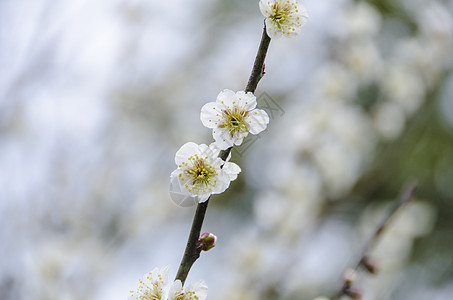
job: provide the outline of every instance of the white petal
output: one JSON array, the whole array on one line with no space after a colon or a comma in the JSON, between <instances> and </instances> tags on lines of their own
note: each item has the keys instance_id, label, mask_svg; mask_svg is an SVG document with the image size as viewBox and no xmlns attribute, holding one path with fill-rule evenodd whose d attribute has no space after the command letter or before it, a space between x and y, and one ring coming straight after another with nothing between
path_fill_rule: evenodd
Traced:
<instances>
[{"instance_id":1,"label":"white petal","mask_svg":"<svg viewBox=\"0 0 453 300\"><path fill-rule=\"evenodd\" d=\"M208 291L208 287L206 283L204 281L200 280L199 281L192 283L186 288L186 291L190 291L195 292L196 295L198 300L205 300L207 296Z\"/></svg>"},{"instance_id":2,"label":"white petal","mask_svg":"<svg viewBox=\"0 0 453 300\"><path fill-rule=\"evenodd\" d=\"M234 141L230 134L229 135L228 130L214 129L213 132L213 137L215 141L216 145L219 149L224 150L232 146L233 146Z\"/></svg>"},{"instance_id":3,"label":"white petal","mask_svg":"<svg viewBox=\"0 0 453 300\"><path fill-rule=\"evenodd\" d=\"M299 20L301 24L302 25L303 25L308 21L309 17L308 11L306 9L302 4L299 4L298 7L299 12L297 14L300 18Z\"/></svg>"},{"instance_id":4,"label":"white petal","mask_svg":"<svg viewBox=\"0 0 453 300\"><path fill-rule=\"evenodd\" d=\"M226 89L219 93L216 102L226 105L227 107L231 107L238 102L235 94L232 90Z\"/></svg>"},{"instance_id":5,"label":"white petal","mask_svg":"<svg viewBox=\"0 0 453 300\"><path fill-rule=\"evenodd\" d=\"M201 111L200 118L204 126L208 128L213 128L217 127L217 124L221 121L222 115L222 109L221 109L219 104L215 102L209 102L202 107Z\"/></svg>"},{"instance_id":6,"label":"white petal","mask_svg":"<svg viewBox=\"0 0 453 300\"><path fill-rule=\"evenodd\" d=\"M222 149L220 149L216 143L211 143L209 146L209 147L214 154L215 152L217 157L218 155Z\"/></svg>"},{"instance_id":7,"label":"white petal","mask_svg":"<svg viewBox=\"0 0 453 300\"><path fill-rule=\"evenodd\" d=\"M178 296L183 292L182 288L182 284L180 280L175 280L177 281L174 281L169 291L168 296L168 300L172 300L177 298L177 296Z\"/></svg>"},{"instance_id":8,"label":"white petal","mask_svg":"<svg viewBox=\"0 0 453 300\"><path fill-rule=\"evenodd\" d=\"M210 148L205 144L200 144L198 147L197 154L204 157L204 156L208 156L208 158L212 156L212 154Z\"/></svg>"},{"instance_id":9,"label":"white petal","mask_svg":"<svg viewBox=\"0 0 453 300\"><path fill-rule=\"evenodd\" d=\"M235 136L234 145L239 146L242 144L243 140L248 134L248 132L244 132L246 133L237 133Z\"/></svg>"},{"instance_id":10,"label":"white petal","mask_svg":"<svg viewBox=\"0 0 453 300\"><path fill-rule=\"evenodd\" d=\"M266 27L266 31L269 37L275 39L277 39L281 37L282 35L282 33L280 29L276 27L275 23L271 20L268 18L267 17L265 21Z\"/></svg>"},{"instance_id":11,"label":"white petal","mask_svg":"<svg viewBox=\"0 0 453 300\"><path fill-rule=\"evenodd\" d=\"M248 116L246 121L248 125L248 129L250 133L255 134L257 134L261 132L266 129L267 125L269 122L269 117L267 113L263 110L259 109L254 109L256 110L251 111Z\"/></svg>"},{"instance_id":12,"label":"white petal","mask_svg":"<svg viewBox=\"0 0 453 300\"><path fill-rule=\"evenodd\" d=\"M255 95L251 92L246 93L243 91L238 91L236 94L236 98L237 96L239 106L243 108L244 110L248 111L252 110L256 107L257 103Z\"/></svg>"},{"instance_id":13,"label":"white petal","mask_svg":"<svg viewBox=\"0 0 453 300\"><path fill-rule=\"evenodd\" d=\"M222 172L222 170L217 177L216 180L216 185L217 186L213 187L212 194L218 194L222 193L229 187L230 183L230 177L226 172Z\"/></svg>"},{"instance_id":14,"label":"white petal","mask_svg":"<svg viewBox=\"0 0 453 300\"><path fill-rule=\"evenodd\" d=\"M197 203L197 199L191 195L190 194L184 184L187 182L187 178L185 181L181 181L181 177L179 177L179 174L175 173L177 171L181 169L178 169L173 172L171 176L170 187L170 196L172 200L176 205L184 207L188 207L192 206Z\"/></svg>"},{"instance_id":15,"label":"white petal","mask_svg":"<svg viewBox=\"0 0 453 300\"><path fill-rule=\"evenodd\" d=\"M198 145L192 142L189 142L185 144L176 152L175 159L175 163L179 166L182 162L187 161L187 158L196 153L197 153L198 149Z\"/></svg>"},{"instance_id":16,"label":"white petal","mask_svg":"<svg viewBox=\"0 0 453 300\"><path fill-rule=\"evenodd\" d=\"M163 267L158 271L158 275L159 274L163 275L161 276L163 281L163 285L166 285L168 280L168 274L170 266L168 265Z\"/></svg>"},{"instance_id":17,"label":"white petal","mask_svg":"<svg viewBox=\"0 0 453 300\"><path fill-rule=\"evenodd\" d=\"M201 203L202 203L208 200L211 195L211 193L200 193L202 194L198 195L198 202Z\"/></svg>"},{"instance_id":18,"label":"white petal","mask_svg":"<svg viewBox=\"0 0 453 300\"><path fill-rule=\"evenodd\" d=\"M222 170L229 176L230 180L231 181L235 180L240 172L241 172L241 168L236 164L231 162L226 162L223 167Z\"/></svg>"},{"instance_id":19,"label":"white petal","mask_svg":"<svg viewBox=\"0 0 453 300\"><path fill-rule=\"evenodd\" d=\"M154 268L151 272L144 274L143 279L143 283L148 286L151 290L157 290L166 284L168 277L168 272L169 266L165 266L167 267L159 268ZM157 287L153 284L157 283ZM161 277L158 276L161 275Z\"/></svg>"},{"instance_id":20,"label":"white petal","mask_svg":"<svg viewBox=\"0 0 453 300\"><path fill-rule=\"evenodd\" d=\"M259 6L260 10L264 17L269 17L271 15L272 9L270 3L274 1L262 0L259 2Z\"/></svg>"}]
</instances>

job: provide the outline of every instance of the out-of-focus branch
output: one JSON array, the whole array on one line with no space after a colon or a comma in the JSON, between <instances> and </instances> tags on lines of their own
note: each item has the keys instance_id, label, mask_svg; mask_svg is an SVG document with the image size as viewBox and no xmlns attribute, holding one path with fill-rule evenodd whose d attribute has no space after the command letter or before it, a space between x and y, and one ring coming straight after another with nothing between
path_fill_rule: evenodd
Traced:
<instances>
[{"instance_id":1,"label":"out-of-focus branch","mask_svg":"<svg viewBox=\"0 0 453 300\"><path fill-rule=\"evenodd\" d=\"M190 270L195 261L199 258L201 250L198 246L198 242L200 235L201 229L204 219L210 198L208 200L202 203L198 203L185 251L176 276L176 280L180 280L184 284ZM271 38L266 34L266 29L264 26L262 37L252 71L245 91L254 93L259 81L264 75L264 62ZM229 155L233 147L227 149L220 152L219 157L225 161Z\"/></svg>"},{"instance_id":2,"label":"out-of-focus branch","mask_svg":"<svg viewBox=\"0 0 453 300\"><path fill-rule=\"evenodd\" d=\"M344 281L340 290L331 300L337 300L344 296L347 296L354 299L361 299L361 292L352 286L356 272L362 267L372 273L376 273L376 268L368 255L371 250L376 246L386 228L388 227L391 220L396 213L410 203L413 197L417 185L415 181L414 181L406 185L399 199L399 202L389 211L388 215L384 218L368 241L365 245L354 267L355 268L348 269L344 274Z\"/></svg>"}]
</instances>

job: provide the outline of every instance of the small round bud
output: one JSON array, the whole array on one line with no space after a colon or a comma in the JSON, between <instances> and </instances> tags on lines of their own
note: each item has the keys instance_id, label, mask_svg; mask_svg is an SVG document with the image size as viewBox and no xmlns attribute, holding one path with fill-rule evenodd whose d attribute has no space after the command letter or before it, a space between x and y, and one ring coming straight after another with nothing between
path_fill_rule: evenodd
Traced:
<instances>
[{"instance_id":1,"label":"small round bud","mask_svg":"<svg viewBox=\"0 0 453 300\"><path fill-rule=\"evenodd\" d=\"M357 277L357 271L355 269L349 268L348 269L347 268L343 274L343 277L345 281L348 285L350 285L354 282L356 281Z\"/></svg>"},{"instance_id":2,"label":"small round bud","mask_svg":"<svg viewBox=\"0 0 453 300\"><path fill-rule=\"evenodd\" d=\"M379 272L379 268L377 265L377 264L376 260L368 256L364 256L361 262L363 266L368 272L372 274L376 274Z\"/></svg>"},{"instance_id":3,"label":"small round bud","mask_svg":"<svg viewBox=\"0 0 453 300\"><path fill-rule=\"evenodd\" d=\"M206 232L202 234L199 239L198 242L199 249L203 251L207 251L215 247L217 238L214 234L207 232Z\"/></svg>"}]
</instances>

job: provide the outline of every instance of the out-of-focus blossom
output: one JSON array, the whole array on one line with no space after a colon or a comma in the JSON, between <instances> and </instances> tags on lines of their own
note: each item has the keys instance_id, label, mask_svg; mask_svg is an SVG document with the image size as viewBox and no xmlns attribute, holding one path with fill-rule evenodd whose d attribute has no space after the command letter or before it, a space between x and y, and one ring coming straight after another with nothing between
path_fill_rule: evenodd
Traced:
<instances>
[{"instance_id":1,"label":"out-of-focus blossom","mask_svg":"<svg viewBox=\"0 0 453 300\"><path fill-rule=\"evenodd\" d=\"M386 102L379 103L376 107L374 113L374 125L376 130L383 140L387 141L391 141L398 137L404 128L405 122L405 115L400 106L394 102L390 102L386 101Z\"/></svg>"},{"instance_id":2,"label":"out-of-focus blossom","mask_svg":"<svg viewBox=\"0 0 453 300\"><path fill-rule=\"evenodd\" d=\"M266 29L267 34L272 38L280 38L282 35L291 37L299 34L301 30L301 26L307 22L309 16L307 11L303 5L294 0L261 0L259 3L260 10L265 17Z\"/></svg>"},{"instance_id":3,"label":"out-of-focus blossom","mask_svg":"<svg viewBox=\"0 0 453 300\"><path fill-rule=\"evenodd\" d=\"M213 129L213 136L219 149L226 149L234 145L240 145L249 132L253 134L258 134L264 130L269 122L269 117L265 111L260 109L256 109L256 97L250 92L246 93L241 91L235 93L230 90L226 89L219 93L216 102L212 102L205 104L202 108L200 117L204 126Z\"/></svg>"},{"instance_id":4,"label":"out-of-focus blossom","mask_svg":"<svg viewBox=\"0 0 453 300\"><path fill-rule=\"evenodd\" d=\"M354 94L357 88L357 82L353 73L349 69L342 65L334 62L324 65L317 73L315 79L314 85L319 87L321 97L325 97L335 99L347 101L351 101L355 95Z\"/></svg>"},{"instance_id":5,"label":"out-of-focus blossom","mask_svg":"<svg viewBox=\"0 0 453 300\"><path fill-rule=\"evenodd\" d=\"M172 285L169 291L168 300L202 300L206 299L208 291L208 287L204 281L200 280L189 285L183 290L182 284L180 280L176 280Z\"/></svg>"},{"instance_id":6,"label":"out-of-focus blossom","mask_svg":"<svg viewBox=\"0 0 453 300\"><path fill-rule=\"evenodd\" d=\"M415 11L420 15L418 17L424 22L420 22L420 26L423 33L427 36L437 39L441 42L451 42L453 38L453 20L451 14L451 10L442 3L438 1L430 1L424 9Z\"/></svg>"},{"instance_id":7,"label":"out-of-focus blossom","mask_svg":"<svg viewBox=\"0 0 453 300\"><path fill-rule=\"evenodd\" d=\"M132 295L129 298L129 300L158 300L163 299L163 295L164 293L163 289L167 283L169 266L167 266L160 269L156 268L150 272L144 275L143 279L139 281L140 285L136 291L131 291Z\"/></svg>"},{"instance_id":8,"label":"out-of-focus blossom","mask_svg":"<svg viewBox=\"0 0 453 300\"><path fill-rule=\"evenodd\" d=\"M342 59L347 67L357 75L356 80L358 79L361 81L366 83L368 81L373 80L380 75L381 70L382 60L379 50L375 41L371 39L361 39L361 40L349 44L344 50L342 54Z\"/></svg>"},{"instance_id":9,"label":"out-of-focus blossom","mask_svg":"<svg viewBox=\"0 0 453 300\"><path fill-rule=\"evenodd\" d=\"M345 10L343 17L344 28L346 31L345 33L350 37L362 37L366 36L373 35L379 32L382 22L381 17L377 11L371 6L365 2L360 2L351 6Z\"/></svg>"},{"instance_id":10,"label":"out-of-focus blossom","mask_svg":"<svg viewBox=\"0 0 453 300\"><path fill-rule=\"evenodd\" d=\"M171 175L171 181L170 194L173 200L177 203L183 203L189 196L201 203L207 200L211 194L218 194L224 192L229 186L231 181L236 179L241 170L239 166L234 163L224 161L218 157L220 150L212 144L208 146L204 144L198 145L192 142L188 142L181 147L177 152L175 156L175 162L178 167Z\"/></svg>"},{"instance_id":11,"label":"out-of-focus blossom","mask_svg":"<svg viewBox=\"0 0 453 300\"><path fill-rule=\"evenodd\" d=\"M425 88L424 83L420 75L412 68L404 64L391 63L386 69L382 78L382 89L389 101L394 101L399 104L406 114L411 115L419 108L422 103L424 98Z\"/></svg>"}]
</instances>

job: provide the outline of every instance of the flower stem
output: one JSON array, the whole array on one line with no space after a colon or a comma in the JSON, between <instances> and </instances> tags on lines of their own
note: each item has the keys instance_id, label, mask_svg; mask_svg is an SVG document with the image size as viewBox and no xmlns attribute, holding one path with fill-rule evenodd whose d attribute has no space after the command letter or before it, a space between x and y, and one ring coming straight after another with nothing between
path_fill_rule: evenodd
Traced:
<instances>
[{"instance_id":1,"label":"flower stem","mask_svg":"<svg viewBox=\"0 0 453 300\"><path fill-rule=\"evenodd\" d=\"M411 202L412 198L417 186L416 182L411 182L404 188L398 203L394 206L388 214L382 221L377 228L373 234L365 245L361 253L360 257L357 261L353 270L358 271L360 267L364 267L366 262L368 258L368 254L376 245L379 242L380 238L385 230L389 225L390 221L397 212ZM331 300L339 300L343 296L348 294L348 292L351 288L352 282L345 280L341 288L337 294Z\"/></svg>"},{"instance_id":2,"label":"flower stem","mask_svg":"<svg viewBox=\"0 0 453 300\"><path fill-rule=\"evenodd\" d=\"M201 251L198 246L198 242L200 235L201 229L204 219L210 198L208 200L202 203L198 203L185 251L176 276L175 280L180 280L183 285L193 264L200 256ZM264 62L269 45L270 39L266 32L266 28L264 28L262 37L251 74L246 88L246 92L255 92L258 83L264 75ZM219 157L225 161L233 148L231 147L220 152Z\"/></svg>"},{"instance_id":3,"label":"flower stem","mask_svg":"<svg viewBox=\"0 0 453 300\"><path fill-rule=\"evenodd\" d=\"M264 27L262 37L258 51L250 77L245 91L254 93L257 87L258 83L265 74L265 65L264 61L267 53L271 38L267 35L266 31L266 27Z\"/></svg>"},{"instance_id":4,"label":"flower stem","mask_svg":"<svg viewBox=\"0 0 453 300\"><path fill-rule=\"evenodd\" d=\"M181 280L182 284L184 284L191 267L195 261L199 258L201 250L198 247L198 240L200 235L201 229L209 201L209 198L207 201L198 204L197 207L189 236L184 255L177 273L176 278L177 279Z\"/></svg>"}]
</instances>

